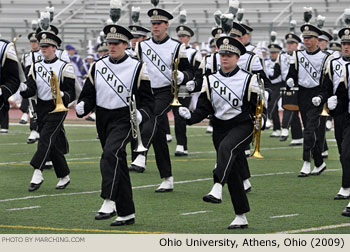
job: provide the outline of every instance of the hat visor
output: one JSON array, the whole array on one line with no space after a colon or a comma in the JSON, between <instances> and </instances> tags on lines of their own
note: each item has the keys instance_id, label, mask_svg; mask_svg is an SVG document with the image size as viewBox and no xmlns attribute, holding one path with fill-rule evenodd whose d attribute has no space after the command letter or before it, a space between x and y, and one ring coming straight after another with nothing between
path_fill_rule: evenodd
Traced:
<instances>
[{"instance_id":1,"label":"hat visor","mask_svg":"<svg viewBox=\"0 0 350 252\"><path fill-rule=\"evenodd\" d=\"M343 39L345 40L341 40L341 44L346 43L350 43L350 39Z\"/></svg>"},{"instance_id":2,"label":"hat visor","mask_svg":"<svg viewBox=\"0 0 350 252\"><path fill-rule=\"evenodd\" d=\"M305 38L308 39L313 38L317 38L318 40L318 37L317 36L309 35L303 35L304 40Z\"/></svg>"},{"instance_id":3,"label":"hat visor","mask_svg":"<svg viewBox=\"0 0 350 252\"><path fill-rule=\"evenodd\" d=\"M107 43L119 44L120 43L128 43L128 42L123 40L117 39L107 39L107 41L106 39Z\"/></svg>"},{"instance_id":4,"label":"hat visor","mask_svg":"<svg viewBox=\"0 0 350 252\"><path fill-rule=\"evenodd\" d=\"M236 55L240 56L238 53L227 50L219 50L218 53L221 54L236 54Z\"/></svg>"},{"instance_id":5,"label":"hat visor","mask_svg":"<svg viewBox=\"0 0 350 252\"><path fill-rule=\"evenodd\" d=\"M28 41L33 42L38 42L38 40L36 39L31 39Z\"/></svg>"},{"instance_id":6,"label":"hat visor","mask_svg":"<svg viewBox=\"0 0 350 252\"><path fill-rule=\"evenodd\" d=\"M151 20L151 24L161 24L162 22L166 23L166 21L162 20Z\"/></svg>"},{"instance_id":7,"label":"hat visor","mask_svg":"<svg viewBox=\"0 0 350 252\"><path fill-rule=\"evenodd\" d=\"M56 48L56 45L55 44L47 43L39 43L39 46L42 47L55 46Z\"/></svg>"}]
</instances>

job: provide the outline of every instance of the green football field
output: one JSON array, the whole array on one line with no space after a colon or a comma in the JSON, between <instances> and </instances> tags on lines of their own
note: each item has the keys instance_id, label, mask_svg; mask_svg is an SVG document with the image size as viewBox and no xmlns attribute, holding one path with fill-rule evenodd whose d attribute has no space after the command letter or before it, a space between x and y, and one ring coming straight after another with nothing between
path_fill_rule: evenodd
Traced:
<instances>
[{"instance_id":1,"label":"green football field","mask_svg":"<svg viewBox=\"0 0 350 252\"><path fill-rule=\"evenodd\" d=\"M5 234L48 233L86 233L100 234L107 233L140 233L144 234L165 233L216 233L220 234L231 233L261 234L286 232L297 233L316 233L335 234L350 233L350 218L341 216L341 212L350 201L337 201L333 200L341 185L341 168L334 138L334 131L327 132L328 144L330 148L326 171L322 175L298 179L297 175L302 165L301 155L302 147L288 147L289 139L285 142L270 138L271 130L263 131L261 152L264 160L249 159L252 189L248 194L251 210L247 215L250 228L239 230L226 230L235 216L227 188L224 187L223 200L222 204L211 204L202 201L202 196L210 191L212 184L212 170L215 164L215 154L210 135L205 133L205 126L188 128L189 153L188 157L174 157L175 140L169 143L175 183L174 192L162 194L153 192L161 182L152 150L150 151L147 169L143 174L131 173L134 200L136 209L136 221L134 225L116 228L108 225L115 219L97 221L93 218L103 202L99 195L101 179L99 164L101 149L94 125L81 125L71 124L65 126L70 145L70 153L66 155L71 171L71 184L64 190L56 190L55 186L58 180L53 170L44 170L44 182L39 190L31 193L27 190L33 171L29 163L36 149L36 144L30 145L25 143L29 133L28 126L11 125L9 134L0 136L0 233Z\"/></svg>"}]
</instances>

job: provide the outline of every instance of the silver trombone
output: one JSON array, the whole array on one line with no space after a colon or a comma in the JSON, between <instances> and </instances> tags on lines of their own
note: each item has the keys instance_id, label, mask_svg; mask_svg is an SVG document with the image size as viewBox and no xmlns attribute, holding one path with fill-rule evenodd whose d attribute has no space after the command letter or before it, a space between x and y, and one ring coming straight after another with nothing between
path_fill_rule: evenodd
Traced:
<instances>
[{"instance_id":1,"label":"silver trombone","mask_svg":"<svg viewBox=\"0 0 350 252\"><path fill-rule=\"evenodd\" d=\"M137 140L137 145L136 149L132 150L135 152L144 152L148 150L148 149L143 146L141 136L139 125L137 117L137 111L135 95L133 95L129 102L130 120L132 133L132 137L136 140Z\"/></svg>"}]
</instances>

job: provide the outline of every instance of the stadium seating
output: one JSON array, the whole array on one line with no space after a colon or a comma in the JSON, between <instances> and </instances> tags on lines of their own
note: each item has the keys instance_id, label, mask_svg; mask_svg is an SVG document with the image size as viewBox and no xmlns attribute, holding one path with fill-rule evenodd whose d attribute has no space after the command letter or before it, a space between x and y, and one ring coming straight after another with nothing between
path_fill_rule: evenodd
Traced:
<instances>
[{"instance_id":1,"label":"stadium seating","mask_svg":"<svg viewBox=\"0 0 350 252\"><path fill-rule=\"evenodd\" d=\"M0 5L0 33L4 39L10 40L18 34L22 34L23 38L18 40L18 49L21 54L30 48L25 36L31 31L31 20L38 18L41 11L50 4L54 6L56 15L60 13L53 23L60 28L63 44L72 44L79 50L82 55L86 54L86 47L89 39L94 43L105 22L108 18L110 0L58 0L44 1L34 0L30 1L22 0L1 0ZM342 23L337 21L342 14L345 8L350 8L349 0L310 0L306 2L299 0L292 1L284 0L240 0L240 6L245 9L244 22L248 23L255 28L252 39L254 44L263 40L268 41L271 29L277 31L280 40L289 28L289 20L296 19L299 27L303 22L303 6L311 6L315 9L312 21L315 22L315 17L319 14L326 16L325 29L330 30L341 27ZM219 8L223 13L228 11L228 0L205 1L201 0L161 0L159 6L173 13L175 18L171 23L169 33L175 37L175 29L178 24L178 17L180 10L186 9L188 25L196 31L196 36L193 40L201 42L207 42L214 23L213 13ZM149 20L146 13L152 6L149 1L132 0L124 1L122 16L119 22L122 26L131 24L130 11L132 6L141 6L140 20L142 25L150 27Z\"/></svg>"}]
</instances>

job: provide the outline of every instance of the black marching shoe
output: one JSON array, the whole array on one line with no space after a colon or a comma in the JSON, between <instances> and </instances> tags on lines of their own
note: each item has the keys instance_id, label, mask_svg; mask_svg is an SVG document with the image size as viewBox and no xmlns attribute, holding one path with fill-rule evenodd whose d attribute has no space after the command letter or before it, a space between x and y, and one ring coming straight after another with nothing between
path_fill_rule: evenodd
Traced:
<instances>
[{"instance_id":1,"label":"black marching shoe","mask_svg":"<svg viewBox=\"0 0 350 252\"><path fill-rule=\"evenodd\" d=\"M210 194L206 194L208 195L203 196L203 201L207 202L214 203L218 204L222 202L222 200L217 198Z\"/></svg>"},{"instance_id":2,"label":"black marching shoe","mask_svg":"<svg viewBox=\"0 0 350 252\"><path fill-rule=\"evenodd\" d=\"M346 207L342 212L342 216L350 217L350 207Z\"/></svg>"},{"instance_id":3,"label":"black marching shoe","mask_svg":"<svg viewBox=\"0 0 350 252\"><path fill-rule=\"evenodd\" d=\"M35 191L40 188L40 187L43 182L43 180L38 184L30 183L30 186L28 187L28 191L31 192Z\"/></svg>"},{"instance_id":4,"label":"black marching shoe","mask_svg":"<svg viewBox=\"0 0 350 252\"><path fill-rule=\"evenodd\" d=\"M300 172L298 175L298 177L306 177L310 176L310 173L306 173Z\"/></svg>"},{"instance_id":5,"label":"black marching shoe","mask_svg":"<svg viewBox=\"0 0 350 252\"><path fill-rule=\"evenodd\" d=\"M132 218L128 220L124 220L122 221L116 220L109 225L111 226L117 226L130 225L135 223L135 218Z\"/></svg>"},{"instance_id":6,"label":"black marching shoe","mask_svg":"<svg viewBox=\"0 0 350 252\"><path fill-rule=\"evenodd\" d=\"M288 138L288 136L281 136L280 139L281 142L286 141Z\"/></svg>"},{"instance_id":7,"label":"black marching shoe","mask_svg":"<svg viewBox=\"0 0 350 252\"><path fill-rule=\"evenodd\" d=\"M233 230L231 229L243 229L248 228L248 224L244 224L242 225L229 225L227 229Z\"/></svg>"},{"instance_id":8,"label":"black marching shoe","mask_svg":"<svg viewBox=\"0 0 350 252\"><path fill-rule=\"evenodd\" d=\"M98 212L95 216L95 220L103 220L108 219L116 215L116 211L112 211L114 212L108 213Z\"/></svg>"},{"instance_id":9,"label":"black marching shoe","mask_svg":"<svg viewBox=\"0 0 350 252\"><path fill-rule=\"evenodd\" d=\"M129 171L134 171L138 173L142 173L146 170L144 169L146 168L132 164L130 164L129 169Z\"/></svg>"},{"instance_id":10,"label":"black marching shoe","mask_svg":"<svg viewBox=\"0 0 350 252\"><path fill-rule=\"evenodd\" d=\"M350 199L350 194L349 196L345 196L340 194L337 194L334 198L334 200L345 200Z\"/></svg>"}]
</instances>

